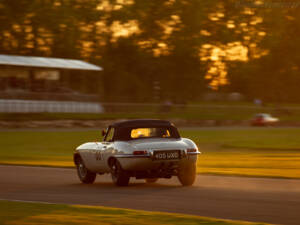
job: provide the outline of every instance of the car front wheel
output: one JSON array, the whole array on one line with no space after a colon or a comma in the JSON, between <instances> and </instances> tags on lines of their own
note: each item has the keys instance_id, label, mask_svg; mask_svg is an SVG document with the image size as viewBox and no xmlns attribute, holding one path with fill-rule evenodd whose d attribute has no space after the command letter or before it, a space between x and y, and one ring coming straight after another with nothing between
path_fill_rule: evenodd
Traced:
<instances>
[{"instance_id":1,"label":"car front wheel","mask_svg":"<svg viewBox=\"0 0 300 225\"><path fill-rule=\"evenodd\" d=\"M113 183L118 186L128 186L129 180L130 178L126 172L126 171L123 170L118 160L114 159L116 160L112 160L110 164L111 170L111 174Z\"/></svg>"},{"instance_id":2,"label":"car front wheel","mask_svg":"<svg viewBox=\"0 0 300 225\"><path fill-rule=\"evenodd\" d=\"M196 178L196 164L192 163L191 164L187 164L181 167L179 170L178 174L178 178L180 182L183 186L189 186L193 185L194 182Z\"/></svg>"},{"instance_id":3,"label":"car front wheel","mask_svg":"<svg viewBox=\"0 0 300 225\"><path fill-rule=\"evenodd\" d=\"M96 177L96 173L94 173L88 170L85 166L81 158L79 158L76 164L77 172L78 176L82 183L90 184L94 182Z\"/></svg>"}]
</instances>

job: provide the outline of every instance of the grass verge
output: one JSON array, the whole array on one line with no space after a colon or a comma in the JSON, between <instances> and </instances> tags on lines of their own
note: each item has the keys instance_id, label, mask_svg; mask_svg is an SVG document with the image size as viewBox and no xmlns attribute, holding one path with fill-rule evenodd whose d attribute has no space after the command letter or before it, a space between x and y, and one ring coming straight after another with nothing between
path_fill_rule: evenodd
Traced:
<instances>
[{"instance_id":1,"label":"grass verge","mask_svg":"<svg viewBox=\"0 0 300 225\"><path fill-rule=\"evenodd\" d=\"M223 129L217 129L181 130L182 136L190 138L196 142L200 150L203 154L199 156L198 165L198 172L201 173L233 175L271 177L296 178L300 178L300 128L255 128ZM43 166L73 167L72 154L76 146L86 142L99 140L100 131L61 131L18 131L0 132L0 163L5 164L30 165Z\"/></svg>"},{"instance_id":2,"label":"grass verge","mask_svg":"<svg viewBox=\"0 0 300 225\"><path fill-rule=\"evenodd\" d=\"M127 225L136 224L147 225L154 224L158 225L177 224L183 225L186 224L190 225L197 224L213 225L217 224L222 225L245 225L264 224L262 223L254 223L239 221L226 220L178 214L155 212L149 212L137 210L121 209L105 207L55 204L32 203L24 202L0 201L0 224L5 224L9 225L18 224L28 224L32 225L39 224L59 224L63 225L72 224L106 225L110 224L119 225Z\"/></svg>"}]
</instances>

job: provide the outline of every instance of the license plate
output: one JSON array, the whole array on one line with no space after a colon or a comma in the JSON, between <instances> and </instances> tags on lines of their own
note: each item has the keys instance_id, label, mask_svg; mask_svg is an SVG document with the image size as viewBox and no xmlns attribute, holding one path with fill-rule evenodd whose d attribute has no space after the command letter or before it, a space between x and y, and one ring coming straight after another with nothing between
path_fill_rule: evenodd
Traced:
<instances>
[{"instance_id":1,"label":"license plate","mask_svg":"<svg viewBox=\"0 0 300 225\"><path fill-rule=\"evenodd\" d=\"M180 158L180 154L179 151L154 151L154 160L167 160L178 159Z\"/></svg>"}]
</instances>

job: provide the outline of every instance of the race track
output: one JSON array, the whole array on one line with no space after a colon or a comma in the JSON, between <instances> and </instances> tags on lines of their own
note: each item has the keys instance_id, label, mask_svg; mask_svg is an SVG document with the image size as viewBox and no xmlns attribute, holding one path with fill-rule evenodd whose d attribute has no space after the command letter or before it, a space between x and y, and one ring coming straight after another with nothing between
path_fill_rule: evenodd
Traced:
<instances>
[{"instance_id":1,"label":"race track","mask_svg":"<svg viewBox=\"0 0 300 225\"><path fill-rule=\"evenodd\" d=\"M164 179L159 180L157 184L145 184L143 180L137 180L131 179L130 187L115 187L111 182L110 176L106 175L98 176L96 180L95 184L89 185L81 184L78 179L74 169L51 168L35 167L11 166L0 166L0 198L10 200L38 201L43 202L75 204L109 206L123 208L139 209L153 211L173 212L220 218L231 219L266 222L280 224L300 224L300 180L284 179L251 178L199 175L195 184L193 187L181 187L176 178L168 180Z\"/></svg>"}]
</instances>

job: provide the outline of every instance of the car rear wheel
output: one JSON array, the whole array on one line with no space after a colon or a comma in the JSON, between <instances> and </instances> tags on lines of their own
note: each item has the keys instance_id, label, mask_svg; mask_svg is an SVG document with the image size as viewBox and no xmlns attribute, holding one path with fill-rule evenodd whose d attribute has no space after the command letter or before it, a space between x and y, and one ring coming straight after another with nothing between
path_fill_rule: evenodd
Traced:
<instances>
[{"instance_id":1,"label":"car rear wheel","mask_svg":"<svg viewBox=\"0 0 300 225\"><path fill-rule=\"evenodd\" d=\"M146 183L154 183L159 179L157 178L149 178L145 179Z\"/></svg>"},{"instance_id":2,"label":"car rear wheel","mask_svg":"<svg viewBox=\"0 0 300 225\"><path fill-rule=\"evenodd\" d=\"M113 183L118 186L128 186L129 180L130 178L126 172L126 171L123 170L118 160L114 159L113 161L112 159L110 164L111 170L111 174Z\"/></svg>"},{"instance_id":3,"label":"car rear wheel","mask_svg":"<svg viewBox=\"0 0 300 225\"><path fill-rule=\"evenodd\" d=\"M196 164L194 163L190 164L187 164L181 167L179 170L178 174L178 178L180 182L183 186L189 186L193 185L194 182L196 178Z\"/></svg>"},{"instance_id":4,"label":"car rear wheel","mask_svg":"<svg viewBox=\"0 0 300 225\"><path fill-rule=\"evenodd\" d=\"M94 182L96 177L96 173L94 173L88 170L85 166L82 159L80 158L79 157L76 164L77 172L78 176L82 183L90 184Z\"/></svg>"}]
</instances>

